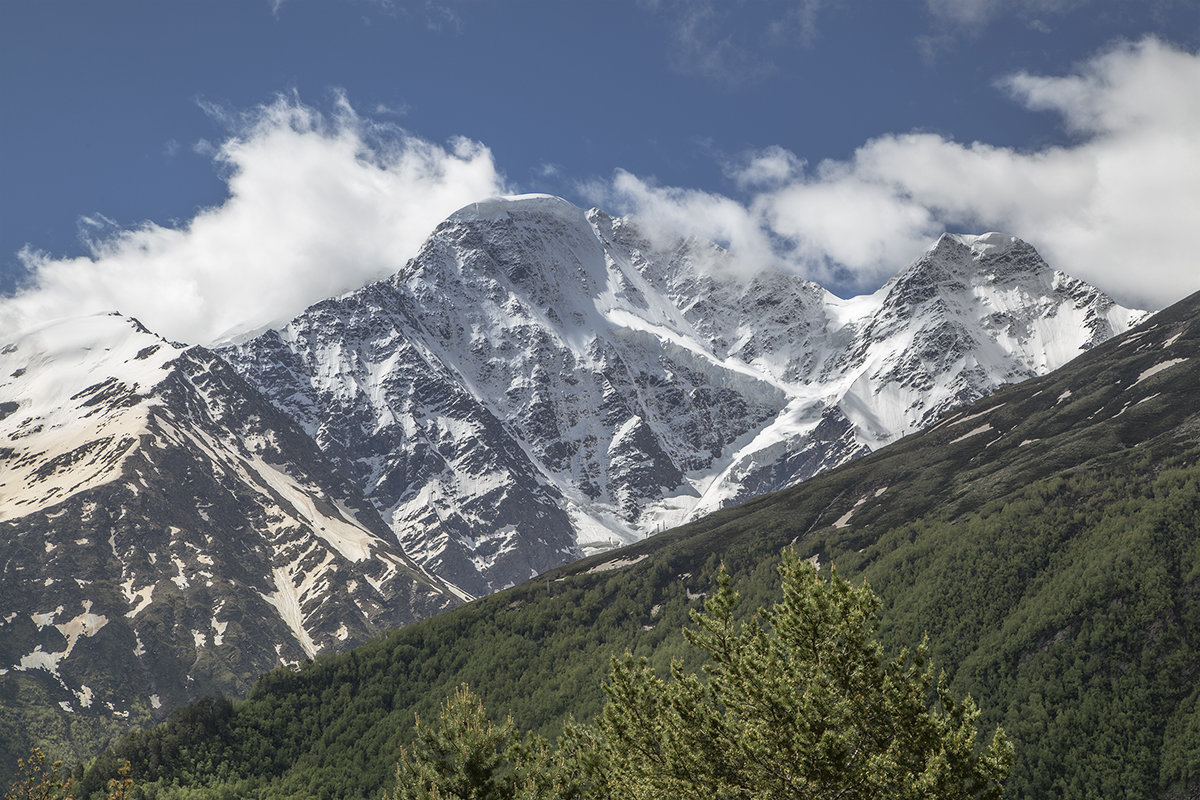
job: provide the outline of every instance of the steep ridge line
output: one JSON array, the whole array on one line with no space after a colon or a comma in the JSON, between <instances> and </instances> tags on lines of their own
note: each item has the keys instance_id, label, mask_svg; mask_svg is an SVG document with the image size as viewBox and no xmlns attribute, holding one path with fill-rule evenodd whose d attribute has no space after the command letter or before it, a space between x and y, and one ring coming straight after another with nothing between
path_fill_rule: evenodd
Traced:
<instances>
[{"instance_id":1,"label":"steep ridge line","mask_svg":"<svg viewBox=\"0 0 1200 800\"><path fill-rule=\"evenodd\" d=\"M772 272L751 272L715 244L692 239L662 243L634 221L576 208L562 199L542 195L495 199L466 207L438 227L419 254L391 278L312 307L283 328L221 351L241 374L301 425L375 504L409 554L432 571L478 595L521 581L557 564L619 545L806 479L936 422L951 410L1007 384L1043 374L1141 320L1145 313L1122 308L1095 288L1049 268L1027 242L1000 234L942 236L924 255L873 294L844 301L802 277Z\"/></svg>"}]
</instances>

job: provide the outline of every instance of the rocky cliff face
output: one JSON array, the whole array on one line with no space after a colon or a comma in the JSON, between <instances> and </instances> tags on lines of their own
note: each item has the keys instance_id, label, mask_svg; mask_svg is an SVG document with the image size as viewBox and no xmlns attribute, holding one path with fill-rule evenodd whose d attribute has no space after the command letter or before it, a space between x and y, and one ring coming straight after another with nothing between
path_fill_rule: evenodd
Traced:
<instances>
[{"instance_id":1,"label":"rocky cliff face","mask_svg":"<svg viewBox=\"0 0 1200 800\"><path fill-rule=\"evenodd\" d=\"M157 717L186 700L217 692L240 693L264 671L354 643L461 602L461 595L408 558L362 492L334 472L319 447L212 352L167 343L128 318L113 315L63 321L0 344L0 389L4 412L0 428L0 699L6 719L32 726L52 724L45 717L30 717L32 697L64 712L54 725L75 729L84 718L117 724Z\"/></svg>"},{"instance_id":2,"label":"rocky cliff face","mask_svg":"<svg viewBox=\"0 0 1200 800\"><path fill-rule=\"evenodd\" d=\"M220 351L241 374L301 425L378 508L407 553L422 565L475 595L494 591L583 553L625 543L718 508L795 483L918 429L1003 384L1046 372L1143 318L1088 285L1050 269L1029 245L1008 235L943 236L924 256L873 295L844 300L801 278L779 273L747 274L726 252L706 241L652 242L635 222L573 207L556 197L522 196L469 205L440 225L417 257L392 278L312 307L284 328Z\"/></svg>"}]
</instances>

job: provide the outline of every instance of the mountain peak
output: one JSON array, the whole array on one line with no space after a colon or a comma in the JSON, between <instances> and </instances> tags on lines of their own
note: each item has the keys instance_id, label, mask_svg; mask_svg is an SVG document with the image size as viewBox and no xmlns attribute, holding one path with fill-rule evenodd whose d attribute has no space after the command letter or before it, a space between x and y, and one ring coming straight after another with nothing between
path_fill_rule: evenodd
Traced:
<instances>
[{"instance_id":1,"label":"mountain peak","mask_svg":"<svg viewBox=\"0 0 1200 800\"><path fill-rule=\"evenodd\" d=\"M1095 339L1125 328L1127 321L1097 294L1062 290L1032 247L1005 233L949 234L880 292L853 302L838 301L816 284L779 272L751 273L751 265L709 241L654 234L635 218L612 217L548 195L520 195L472 203L448 219L394 281L325 304L292 322L287 338L246 342L225 352L235 368L305 426L367 493L417 562L475 594L494 591L573 553L628 542L707 510L791 483L917 429L960 402L1062 363Z\"/></svg>"},{"instance_id":2,"label":"mountain peak","mask_svg":"<svg viewBox=\"0 0 1200 800\"><path fill-rule=\"evenodd\" d=\"M1048 284L1055 274L1032 245L1013 235L997 232L988 232L980 234L943 233L925 254L890 282L890 287L903 287L907 293L914 287L927 287L927 293L936 285L952 284L961 289L969 285L1004 283L1034 279Z\"/></svg>"},{"instance_id":3,"label":"mountain peak","mask_svg":"<svg viewBox=\"0 0 1200 800\"><path fill-rule=\"evenodd\" d=\"M969 248L978 257L999 255L1006 252L1015 247L1027 244L1015 236L999 232L989 232L982 234L975 235L969 234L946 234L943 238L948 237Z\"/></svg>"},{"instance_id":4,"label":"mountain peak","mask_svg":"<svg viewBox=\"0 0 1200 800\"><path fill-rule=\"evenodd\" d=\"M955 233L945 232L926 250L927 254L961 252L965 249L976 259L998 256L1015 249L1026 248L1032 249L1030 245L1014 235L993 231L980 234Z\"/></svg>"},{"instance_id":5,"label":"mountain peak","mask_svg":"<svg viewBox=\"0 0 1200 800\"><path fill-rule=\"evenodd\" d=\"M562 198L553 194L528 194L497 196L467 205L455 212L446 220L447 224L489 221L515 217L538 216L549 215L573 221L584 220L584 211Z\"/></svg>"}]
</instances>

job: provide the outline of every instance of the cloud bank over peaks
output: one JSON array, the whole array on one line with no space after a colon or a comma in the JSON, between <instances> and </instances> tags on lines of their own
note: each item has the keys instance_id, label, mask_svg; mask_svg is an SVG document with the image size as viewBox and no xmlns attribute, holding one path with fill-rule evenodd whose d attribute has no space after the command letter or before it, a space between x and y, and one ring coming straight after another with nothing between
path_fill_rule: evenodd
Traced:
<instances>
[{"instance_id":1,"label":"cloud bank over peaks","mask_svg":"<svg viewBox=\"0 0 1200 800\"><path fill-rule=\"evenodd\" d=\"M660 185L626 172L618 172L602 198L620 212L637 214L653 227L686 235L708 233L755 264L773 260L842 292L871 291L944 231L1007 231L1030 241L1058 268L1092 282L1132 307L1162 307L1200 288L1193 231L1200 223L1200 80L1200 56L1151 38L1113 47L1080 65L1075 73L1066 76L1012 75L998 87L1028 110L1058 114L1070 139L1067 143L1028 150L954 141L931 133L888 134L862 144L849 159L810 165L781 147L750 154L728 166L739 198Z\"/></svg>"},{"instance_id":2,"label":"cloud bank over peaks","mask_svg":"<svg viewBox=\"0 0 1200 800\"><path fill-rule=\"evenodd\" d=\"M363 118L342 98L325 114L287 95L265 105L236 115L209 108L229 124L232 133L212 154L227 182L228 198L175 228L148 222L134 228L90 227L102 232L89 242L90 257L64 259L26 249L21 255L31 273L25 287L12 297L0 299L0 327L21 330L42 320L117 309L166 337L191 343L212 343L237 332L284 321L316 301L391 274L413 255L438 223L462 205L507 190L489 150L479 143L460 138L442 146L414 136L397 127Z\"/></svg>"},{"instance_id":3,"label":"cloud bank over peaks","mask_svg":"<svg viewBox=\"0 0 1200 800\"><path fill-rule=\"evenodd\" d=\"M1194 233L1200 217L1200 56L1152 38L1111 47L1065 75L1014 74L998 82L998 90L1029 113L1054 113L1064 125L1063 143L1028 150L956 141L931 133L888 133L864 143L847 159L810 163L780 145L744 154L728 163L729 194L666 185L619 169L611 179L581 185L578 193L612 213L634 213L667 244L679 235L714 240L731 251L715 268L787 268L843 294L873 291L944 232L1005 231L1029 240L1054 266L1097 285L1128 307L1160 308L1200 288ZM30 271L24 289L0 301L1 328L15 332L54 318L114 310L140 318L151 329L177 341L207 343L288 319L312 303L391 274L416 252L437 224L461 206L511 190L484 144L461 139L439 145L357 113L343 98L325 113L286 95L242 114L209 109L228 125L232 134L209 150L227 185L227 199L176 226L148 223L124 229L98 213L81 218L81 232L90 242L90 256L70 259L28 250L21 254Z\"/></svg>"}]
</instances>

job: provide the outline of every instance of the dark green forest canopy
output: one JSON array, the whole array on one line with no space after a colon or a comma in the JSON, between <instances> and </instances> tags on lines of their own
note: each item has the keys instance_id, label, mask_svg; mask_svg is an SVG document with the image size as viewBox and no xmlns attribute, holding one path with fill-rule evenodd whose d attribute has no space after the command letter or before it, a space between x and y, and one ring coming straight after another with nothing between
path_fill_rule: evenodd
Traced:
<instances>
[{"instance_id":1,"label":"dark green forest canopy","mask_svg":"<svg viewBox=\"0 0 1200 800\"><path fill-rule=\"evenodd\" d=\"M393 790L383 800L707 800L761 800L765 798L839 798L843 800L1000 800L1011 766L1012 746L998 729L981 745L975 704L954 697L922 645L887 660L877 639L879 601L873 592L786 552L780 567L782 591L773 606L756 610L747 623L736 622L737 596L725 571L684 634L690 646L704 653L703 673L691 672L674 661L669 679L662 680L646 659L627 654L615 660L604 686L607 701L594 724L569 723L557 744L516 730L511 717L497 726L478 699L464 684L445 702L436 720L417 720L414 744L402 752Z\"/></svg>"},{"instance_id":2,"label":"dark green forest canopy","mask_svg":"<svg viewBox=\"0 0 1200 800\"><path fill-rule=\"evenodd\" d=\"M554 736L569 714L586 720L598 711L610 657L630 649L664 671L672 657L690 657L679 632L724 563L749 610L768 603L778 589L775 565L785 546L868 585L883 598L881 638L890 649L915 644L928 632L931 658L946 669L953 692L976 699L984 728L1002 725L1017 749L1009 797L1185 797L1200 787L1200 538L1200 380L1198 299L1194 296L1044 378L1009 387L923 432L788 491L767 496L626 548L561 568L534 581L377 639L347 654L320 658L296 672L279 669L263 678L243 702L195 704L149 732L129 736L99 758L84 784L95 789L125 757L148 795L163 797L372 797L388 785L401 749L412 737L414 711L427 719L463 681L471 685L495 717L511 713L518 727Z\"/></svg>"}]
</instances>

